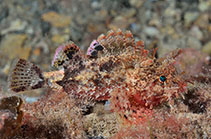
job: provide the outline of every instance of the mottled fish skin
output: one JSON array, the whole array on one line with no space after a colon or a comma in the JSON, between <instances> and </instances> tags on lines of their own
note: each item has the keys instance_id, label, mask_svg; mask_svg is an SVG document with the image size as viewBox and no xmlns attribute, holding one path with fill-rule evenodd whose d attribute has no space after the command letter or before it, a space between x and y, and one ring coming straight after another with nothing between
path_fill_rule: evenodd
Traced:
<instances>
[{"instance_id":1,"label":"mottled fish skin","mask_svg":"<svg viewBox=\"0 0 211 139\"><path fill-rule=\"evenodd\" d=\"M176 50L171 53L165 57L157 59L154 57L155 51L151 56L148 50L144 49L144 43L141 41L135 42L132 33L129 31L124 32L124 33L120 30L117 31L109 31L107 35L100 35L96 41L103 47L103 50L98 51L97 55L94 59L89 57L85 59L81 59L80 64L73 69L72 66L65 71L64 78L57 83L62 86L67 93L73 95L75 98L93 100L106 100L114 96L115 92L119 92L120 95L122 90L117 88L125 88L121 89L130 96L127 97L134 101L134 105L138 105L147 108L152 108L158 105L163 102L167 101L185 91L186 86L185 82L180 74L174 69L175 57L180 54L181 50Z\"/></svg>"},{"instance_id":2,"label":"mottled fish skin","mask_svg":"<svg viewBox=\"0 0 211 139\"><path fill-rule=\"evenodd\" d=\"M98 52L94 59L91 59L94 57L89 57L85 59L81 59L81 57L79 54L78 58L80 61L78 65L73 68L72 66L68 66L65 71L64 79L58 82L59 85L63 86L64 90L68 93L73 95L74 97L83 99L94 100L107 100L110 96L112 88L124 81L124 76L116 74L122 69L124 63L125 57L128 57L127 53L130 55L134 53L136 48L134 40L132 36L131 32L127 31L124 35L121 30L118 30L117 34L111 30L106 37L100 36L97 41L93 41L88 49L88 54L91 54L91 51L95 50ZM119 45L117 41L120 41ZM121 50L120 52L117 50Z\"/></svg>"},{"instance_id":3,"label":"mottled fish skin","mask_svg":"<svg viewBox=\"0 0 211 139\"><path fill-rule=\"evenodd\" d=\"M175 57L181 52L177 51L171 53L166 57L155 59L154 54L150 55L148 50L144 49L144 43L141 41L135 42L132 33L129 31L122 32L121 30L114 31L110 30L106 35L100 35L97 40L92 42L86 55L80 51L79 47L72 42L67 43L61 46L57 49L52 63L54 67L61 69L60 72L54 71L54 74L43 74L40 69L29 62L21 60L16 65L11 75L10 86L11 90L17 92L32 89L40 88L47 84L51 88L59 88L58 86L62 87L66 93L82 101L103 100L107 100L112 97L114 99L120 98L124 96L118 96L122 91L128 95L135 102L129 102L133 105L140 105L144 107L150 108L168 100L172 97L176 96L185 90L185 87L182 79L174 67ZM18 70L21 74L21 66L23 67L23 71L30 70L34 71L30 74L33 78L27 77L26 84L22 82L22 76L16 74ZM55 78L51 77L58 73L59 74ZM92 51L98 51L93 56Z\"/></svg>"}]
</instances>

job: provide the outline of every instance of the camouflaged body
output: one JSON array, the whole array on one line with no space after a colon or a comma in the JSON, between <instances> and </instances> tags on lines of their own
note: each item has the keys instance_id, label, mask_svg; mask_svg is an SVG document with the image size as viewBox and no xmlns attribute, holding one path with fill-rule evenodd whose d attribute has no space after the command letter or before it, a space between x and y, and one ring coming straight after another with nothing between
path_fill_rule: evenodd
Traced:
<instances>
[{"instance_id":1,"label":"camouflaged body","mask_svg":"<svg viewBox=\"0 0 211 139\"><path fill-rule=\"evenodd\" d=\"M100 35L97 40L103 47L103 50L97 52L97 56L93 58L88 57L80 53L79 59L74 62L74 66L71 62L64 71L64 78L60 81L56 82L63 87L66 92L72 95L77 98L81 98L91 100L107 100L112 97L116 97L118 103L120 98L125 99L129 102L124 105L133 105L133 107L136 105L143 107L151 108L171 98L176 96L185 90L185 85L182 79L174 67L174 58L181 52L177 50L171 53L167 56L159 59L155 59L154 55L150 55L148 50L144 49L144 45L142 41L135 42L133 36L129 30L124 33L120 30L116 31L118 32L111 31L106 35ZM160 81L160 76L165 76L167 80L164 82ZM119 97L117 97L122 94L125 95L125 98Z\"/></svg>"},{"instance_id":2,"label":"camouflaged body","mask_svg":"<svg viewBox=\"0 0 211 139\"><path fill-rule=\"evenodd\" d=\"M124 61L127 56L133 55L135 48L135 44L131 33L129 32L124 34L120 31L116 33L111 31L106 37L102 35L96 40L103 46L103 50L97 52L97 57L93 58L88 56L86 56L81 53L77 60L74 64L70 63L65 70L64 77L61 81L57 81L64 89L67 93L74 94L74 97L81 98L87 98L91 100L107 100L110 96L112 88L125 81L125 78L121 71L125 70L124 69Z\"/></svg>"},{"instance_id":3,"label":"camouflaged body","mask_svg":"<svg viewBox=\"0 0 211 139\"><path fill-rule=\"evenodd\" d=\"M168 101L186 91L186 82L183 78L183 74L177 72L174 66L175 62L175 57L180 54L181 50L176 50L170 53L166 56L158 59L155 58L155 52L149 55L149 51L144 48L144 43L140 41L135 42L132 33L128 31L123 32L120 30L116 31L110 31L105 35L100 35L95 44L91 45L87 55L80 51L79 47L72 42L67 43L58 47L57 51L51 65L60 70L47 73L43 73L37 66L25 60L19 60L16 64L9 78L9 86L12 91L16 92L39 88L47 86L53 89L63 90L74 98L79 100L76 102L89 104L90 102L106 100L110 99L111 105L115 110L132 111L136 112L141 108L151 109L156 106L164 102Z\"/></svg>"}]
</instances>

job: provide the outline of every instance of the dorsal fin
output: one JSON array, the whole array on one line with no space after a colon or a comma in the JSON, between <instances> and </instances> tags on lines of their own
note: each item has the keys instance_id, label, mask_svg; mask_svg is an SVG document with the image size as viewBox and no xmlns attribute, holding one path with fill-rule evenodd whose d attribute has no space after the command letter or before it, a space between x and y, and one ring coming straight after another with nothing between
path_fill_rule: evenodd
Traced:
<instances>
[{"instance_id":1,"label":"dorsal fin","mask_svg":"<svg viewBox=\"0 0 211 139\"><path fill-rule=\"evenodd\" d=\"M81 52L79 47L78 46L74 44L75 43L71 41L58 47L55 53L54 58L52 62L52 66L59 69L63 69L64 71L64 76L62 80L62 82L64 82L70 78L74 77L75 76L80 73L80 71L84 69L85 68L85 64L86 58L87 58L85 54Z\"/></svg>"},{"instance_id":2,"label":"dorsal fin","mask_svg":"<svg viewBox=\"0 0 211 139\"><path fill-rule=\"evenodd\" d=\"M103 51L104 47L96 40L93 40L90 45L87 51L87 56L91 58L97 58L98 53L99 51Z\"/></svg>"},{"instance_id":3,"label":"dorsal fin","mask_svg":"<svg viewBox=\"0 0 211 139\"><path fill-rule=\"evenodd\" d=\"M135 48L135 42L132 33L129 31L122 32L119 28L117 31L115 31L111 30L107 32L107 35L102 34L98 37L97 42L99 42L99 44L103 46L104 50L98 53L98 57L104 56L107 55L118 55L125 52L126 51L130 49L134 50Z\"/></svg>"},{"instance_id":4,"label":"dorsal fin","mask_svg":"<svg viewBox=\"0 0 211 139\"><path fill-rule=\"evenodd\" d=\"M76 46L74 42L71 41L67 43L62 45L57 48L53 59L52 62L52 66L58 69L65 69L75 64L78 58L80 57L84 57L84 56L81 52L79 47L77 45Z\"/></svg>"}]
</instances>

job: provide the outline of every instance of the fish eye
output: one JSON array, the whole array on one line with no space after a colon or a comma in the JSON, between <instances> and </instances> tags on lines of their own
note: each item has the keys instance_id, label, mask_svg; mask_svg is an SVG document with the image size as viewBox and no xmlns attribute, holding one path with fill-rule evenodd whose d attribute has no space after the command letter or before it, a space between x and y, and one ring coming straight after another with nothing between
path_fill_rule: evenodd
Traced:
<instances>
[{"instance_id":1,"label":"fish eye","mask_svg":"<svg viewBox=\"0 0 211 139\"><path fill-rule=\"evenodd\" d=\"M167 78L164 76L160 76L160 81L165 82Z\"/></svg>"}]
</instances>

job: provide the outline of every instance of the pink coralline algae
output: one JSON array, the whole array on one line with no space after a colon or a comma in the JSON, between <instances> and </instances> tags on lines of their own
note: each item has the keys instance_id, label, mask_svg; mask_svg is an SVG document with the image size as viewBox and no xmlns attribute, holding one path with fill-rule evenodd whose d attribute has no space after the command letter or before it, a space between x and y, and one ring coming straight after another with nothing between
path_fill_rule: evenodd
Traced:
<instances>
[{"instance_id":1,"label":"pink coralline algae","mask_svg":"<svg viewBox=\"0 0 211 139\"><path fill-rule=\"evenodd\" d=\"M80 51L79 47L72 42L67 43L57 49L52 65L56 68L61 70L48 73L44 73L35 65L23 59L18 60L13 69L14 69L10 76L9 83L10 89L15 92L17 92L40 88L47 86L51 88L60 88L61 89L73 98L78 100L79 103L92 104L96 101L109 100L111 104L112 111L118 112L126 121L138 123L140 121L145 117L152 114L152 109L157 106L173 99L174 98L179 96L186 91L186 82L182 74L177 71L174 66L176 57L181 53L181 50L175 50L163 58L155 59L155 50L153 54L149 54L149 51L144 48L144 43L140 41L135 42L132 33L129 31L122 32L121 30L114 31L110 30L106 35L100 35L96 40L92 42L86 55Z\"/></svg>"}]
</instances>

